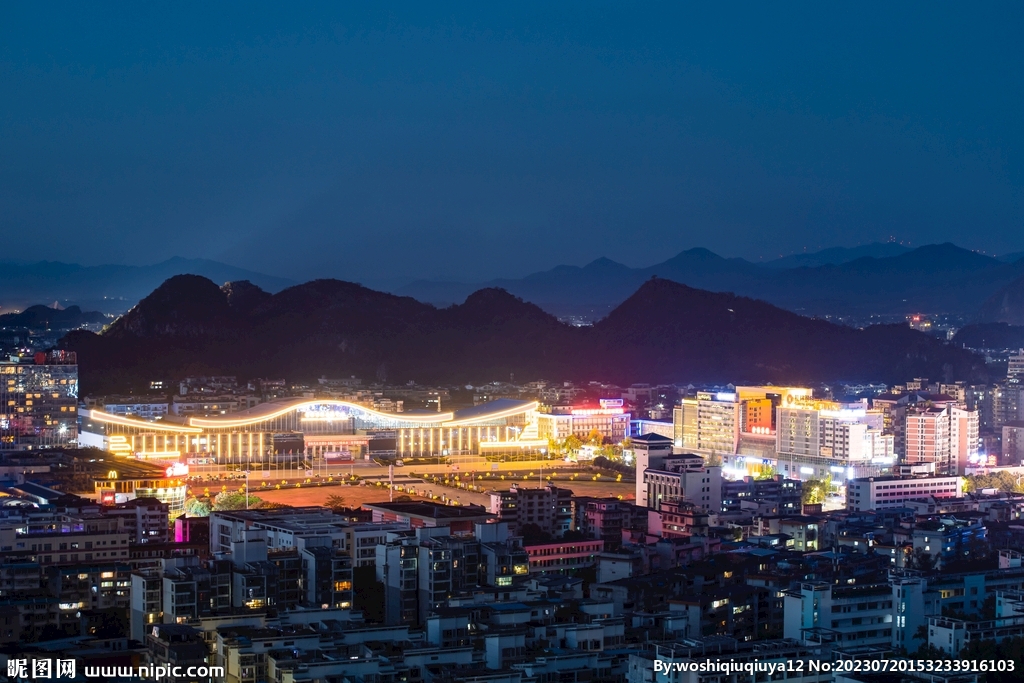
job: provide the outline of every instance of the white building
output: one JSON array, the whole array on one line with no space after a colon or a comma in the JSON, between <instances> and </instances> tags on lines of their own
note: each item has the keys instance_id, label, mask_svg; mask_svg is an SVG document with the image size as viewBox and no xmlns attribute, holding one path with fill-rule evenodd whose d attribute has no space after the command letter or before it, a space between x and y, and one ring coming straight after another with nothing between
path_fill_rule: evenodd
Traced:
<instances>
[{"instance_id":1,"label":"white building","mask_svg":"<svg viewBox=\"0 0 1024 683\"><path fill-rule=\"evenodd\" d=\"M673 454L673 440L657 433L650 433L632 438L632 446L636 469L635 497L637 506L647 507L647 488L644 482L644 472L648 469L662 469L667 459Z\"/></svg>"},{"instance_id":2,"label":"white building","mask_svg":"<svg viewBox=\"0 0 1024 683\"><path fill-rule=\"evenodd\" d=\"M643 474L644 494L644 506L659 511L663 503L684 500L694 504L705 513L714 514L721 512L722 482L722 467L706 466L697 462L699 456L685 457L667 460L664 470L647 469Z\"/></svg>"},{"instance_id":3,"label":"white building","mask_svg":"<svg viewBox=\"0 0 1024 683\"><path fill-rule=\"evenodd\" d=\"M840 480L873 472L870 468L891 466L895 460L893 436L882 433L882 413L867 410L861 406L845 407L836 403L809 403L804 405L779 406L777 413L776 450L778 455L778 471L788 477L806 480L828 476Z\"/></svg>"},{"instance_id":4,"label":"white building","mask_svg":"<svg viewBox=\"0 0 1024 683\"><path fill-rule=\"evenodd\" d=\"M963 496L962 479L955 475L935 475L912 477L874 477L850 480L847 485L847 509L853 511L878 510L903 506L906 502L930 497L939 498L958 498Z\"/></svg>"}]
</instances>

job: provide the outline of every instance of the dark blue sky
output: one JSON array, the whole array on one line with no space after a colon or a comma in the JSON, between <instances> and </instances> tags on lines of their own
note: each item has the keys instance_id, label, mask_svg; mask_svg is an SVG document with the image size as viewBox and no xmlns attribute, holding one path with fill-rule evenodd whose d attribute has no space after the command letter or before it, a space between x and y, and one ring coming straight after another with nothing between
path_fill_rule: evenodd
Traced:
<instances>
[{"instance_id":1,"label":"dark blue sky","mask_svg":"<svg viewBox=\"0 0 1024 683\"><path fill-rule=\"evenodd\" d=\"M635 5L590 3L567 5L506 3L510 6L420 3L389 11L216 4L5 6L0 10L0 225L7 257L98 263L150 263L172 256L207 257L299 279L331 276L373 283L424 277L471 280L520 275L561 263L581 264L600 256L644 266L696 245L755 260L801 250L898 238L913 245L949 241L994 254L1024 250L1024 48L1024 4L990 4L818 3L682 8L676 3Z\"/></svg>"}]
</instances>

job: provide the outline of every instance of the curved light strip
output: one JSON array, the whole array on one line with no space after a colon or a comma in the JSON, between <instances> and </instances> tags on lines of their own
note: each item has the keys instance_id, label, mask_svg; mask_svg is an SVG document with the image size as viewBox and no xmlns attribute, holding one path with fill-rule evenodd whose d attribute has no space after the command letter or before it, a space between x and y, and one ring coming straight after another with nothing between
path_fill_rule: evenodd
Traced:
<instances>
[{"instance_id":1,"label":"curved light strip","mask_svg":"<svg viewBox=\"0 0 1024 683\"><path fill-rule=\"evenodd\" d=\"M129 418L96 410L89 410L89 415L90 419L100 422L148 430L163 431L180 433L184 432L189 433L202 433L202 429L180 425L168 425Z\"/></svg>"},{"instance_id":2,"label":"curved light strip","mask_svg":"<svg viewBox=\"0 0 1024 683\"><path fill-rule=\"evenodd\" d=\"M442 427L455 427L472 425L492 420L501 419L536 410L539 406L539 402L535 401L523 406L520 406L482 415L476 417L446 422Z\"/></svg>"},{"instance_id":3,"label":"curved light strip","mask_svg":"<svg viewBox=\"0 0 1024 683\"><path fill-rule=\"evenodd\" d=\"M320 400L305 400L289 404L276 411L254 417L238 419L222 418L190 418L189 422L193 427L224 428L247 426L274 419L309 406L318 405L329 405L348 408L382 419L395 422L430 423L442 423L450 420L455 416L452 412L429 414L384 413L349 402L334 400L324 399Z\"/></svg>"}]
</instances>

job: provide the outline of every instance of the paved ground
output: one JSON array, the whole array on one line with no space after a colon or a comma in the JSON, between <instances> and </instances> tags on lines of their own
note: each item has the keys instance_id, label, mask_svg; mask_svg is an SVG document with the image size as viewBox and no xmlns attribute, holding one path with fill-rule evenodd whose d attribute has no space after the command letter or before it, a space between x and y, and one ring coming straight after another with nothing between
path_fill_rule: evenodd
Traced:
<instances>
[{"instance_id":1,"label":"paved ground","mask_svg":"<svg viewBox=\"0 0 1024 683\"><path fill-rule=\"evenodd\" d=\"M295 488L294 484L266 490L254 485L252 493L266 500L293 506L314 505L324 505L330 495L341 495L347 504L354 507L364 503L387 501L389 497L386 478L381 478L379 487L375 482L367 486L326 486L304 485ZM508 477L503 481L498 477L476 481L480 491L469 491L426 482L402 476L395 476L395 495L410 495L414 497L441 500L451 499L463 504L471 503L488 506L490 501L486 491L508 487L513 481ZM577 496L614 497L621 496L625 500L632 500L634 496L634 484L625 482L584 480L554 477L552 483L572 490ZM516 479L524 486L538 486L540 481Z\"/></svg>"}]
</instances>

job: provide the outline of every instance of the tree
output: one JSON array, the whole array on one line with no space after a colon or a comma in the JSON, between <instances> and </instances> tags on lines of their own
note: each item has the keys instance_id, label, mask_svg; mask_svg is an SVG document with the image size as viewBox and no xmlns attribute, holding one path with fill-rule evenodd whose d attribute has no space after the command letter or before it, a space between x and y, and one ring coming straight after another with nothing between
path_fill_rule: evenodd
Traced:
<instances>
[{"instance_id":1,"label":"tree","mask_svg":"<svg viewBox=\"0 0 1024 683\"><path fill-rule=\"evenodd\" d=\"M213 511L221 511L240 510L248 508L252 509L262 505L264 501L256 496L249 495L247 504L247 494L239 491L237 491L219 493L214 500Z\"/></svg>"},{"instance_id":2,"label":"tree","mask_svg":"<svg viewBox=\"0 0 1024 683\"><path fill-rule=\"evenodd\" d=\"M812 479L804 482L802 493L802 502L806 505L820 504L824 503L831 488L831 478L827 477L822 479Z\"/></svg>"},{"instance_id":3,"label":"tree","mask_svg":"<svg viewBox=\"0 0 1024 683\"><path fill-rule=\"evenodd\" d=\"M191 497L186 500L184 504L184 511L188 516L197 517L208 517L211 511L211 507L209 499L202 499Z\"/></svg>"},{"instance_id":4,"label":"tree","mask_svg":"<svg viewBox=\"0 0 1024 683\"><path fill-rule=\"evenodd\" d=\"M775 477L777 473L777 469L773 466L768 465L768 466L763 467L757 477L758 480L767 480L771 479Z\"/></svg>"},{"instance_id":5,"label":"tree","mask_svg":"<svg viewBox=\"0 0 1024 683\"><path fill-rule=\"evenodd\" d=\"M325 501L325 507L335 510L346 510L347 506L343 496L336 494L330 494Z\"/></svg>"},{"instance_id":6,"label":"tree","mask_svg":"<svg viewBox=\"0 0 1024 683\"><path fill-rule=\"evenodd\" d=\"M601 446L604 442L604 436L600 431L596 429L592 429L587 436L586 443L596 446Z\"/></svg>"},{"instance_id":7,"label":"tree","mask_svg":"<svg viewBox=\"0 0 1024 683\"><path fill-rule=\"evenodd\" d=\"M563 442L562 448L566 452L577 452L583 444L579 437L574 434L570 434Z\"/></svg>"},{"instance_id":8,"label":"tree","mask_svg":"<svg viewBox=\"0 0 1024 683\"><path fill-rule=\"evenodd\" d=\"M713 450L706 458L706 465L709 467L722 467L723 462L720 456Z\"/></svg>"},{"instance_id":9,"label":"tree","mask_svg":"<svg viewBox=\"0 0 1024 683\"><path fill-rule=\"evenodd\" d=\"M937 562L937 556L933 555L922 548L917 548L909 558L910 564L910 568L925 572L929 572L935 569Z\"/></svg>"}]
</instances>

